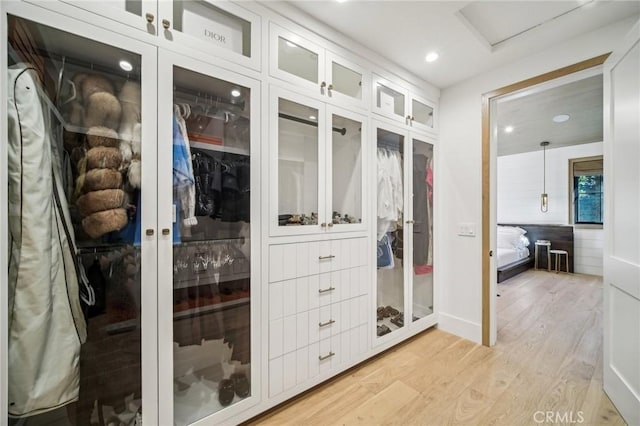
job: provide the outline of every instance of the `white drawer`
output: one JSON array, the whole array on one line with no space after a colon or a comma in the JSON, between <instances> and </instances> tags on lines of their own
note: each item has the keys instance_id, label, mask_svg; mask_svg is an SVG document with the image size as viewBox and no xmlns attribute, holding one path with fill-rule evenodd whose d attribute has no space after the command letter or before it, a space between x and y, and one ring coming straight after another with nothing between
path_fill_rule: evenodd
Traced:
<instances>
[{"instance_id":1,"label":"white drawer","mask_svg":"<svg viewBox=\"0 0 640 426\"><path fill-rule=\"evenodd\" d=\"M327 241L318 241L270 245L269 250L269 282L273 282L285 280L366 265L368 256L366 238L352 238Z\"/></svg>"},{"instance_id":2,"label":"white drawer","mask_svg":"<svg viewBox=\"0 0 640 426\"><path fill-rule=\"evenodd\" d=\"M269 359L273 359L315 343L358 327L367 323L370 312L368 294L352 298L269 321Z\"/></svg>"},{"instance_id":3,"label":"white drawer","mask_svg":"<svg viewBox=\"0 0 640 426\"><path fill-rule=\"evenodd\" d=\"M301 348L293 352L280 356L269 361L269 397L275 396L320 375L328 375L332 371L357 361L368 349L368 336L369 328L365 323L359 326Z\"/></svg>"},{"instance_id":4,"label":"white drawer","mask_svg":"<svg viewBox=\"0 0 640 426\"><path fill-rule=\"evenodd\" d=\"M269 317L270 321L306 311L370 293L370 281L366 266L352 268L326 273L273 282L269 283Z\"/></svg>"}]
</instances>

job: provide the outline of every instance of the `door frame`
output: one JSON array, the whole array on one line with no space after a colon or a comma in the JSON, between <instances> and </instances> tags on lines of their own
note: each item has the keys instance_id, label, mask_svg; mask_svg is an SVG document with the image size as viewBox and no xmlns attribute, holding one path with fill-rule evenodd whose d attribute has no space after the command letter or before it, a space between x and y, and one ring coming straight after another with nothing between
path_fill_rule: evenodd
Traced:
<instances>
[{"instance_id":1,"label":"door frame","mask_svg":"<svg viewBox=\"0 0 640 426\"><path fill-rule=\"evenodd\" d=\"M482 99L482 218L482 314L482 344L489 347L496 342L492 341L491 304L492 298L491 289L491 237L496 232L491 230L491 175L497 171L491 169L491 145L490 106L493 99L568 75L594 67L602 65L609 56L611 52L539 75L483 94Z\"/></svg>"}]
</instances>

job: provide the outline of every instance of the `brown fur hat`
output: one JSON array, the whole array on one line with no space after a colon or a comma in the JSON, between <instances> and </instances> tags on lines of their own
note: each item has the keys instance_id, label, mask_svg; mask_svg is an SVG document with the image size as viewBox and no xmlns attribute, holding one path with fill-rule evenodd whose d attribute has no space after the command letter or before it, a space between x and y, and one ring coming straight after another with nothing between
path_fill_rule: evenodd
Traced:
<instances>
[{"instance_id":1,"label":"brown fur hat","mask_svg":"<svg viewBox=\"0 0 640 426\"><path fill-rule=\"evenodd\" d=\"M122 161L120 152L118 148L104 147L96 147L90 149L87 153L87 169L92 170L90 169L103 168L118 169Z\"/></svg>"},{"instance_id":2,"label":"brown fur hat","mask_svg":"<svg viewBox=\"0 0 640 426\"><path fill-rule=\"evenodd\" d=\"M119 189L122 184L122 174L118 171L111 169L99 168L90 170L84 175L83 182L83 191L86 192L96 191L106 189Z\"/></svg>"},{"instance_id":3,"label":"brown fur hat","mask_svg":"<svg viewBox=\"0 0 640 426\"><path fill-rule=\"evenodd\" d=\"M79 197L76 203L81 214L86 217L96 212L114 209L122 206L124 197L124 191L117 189L104 189L106 190L91 191Z\"/></svg>"},{"instance_id":4,"label":"brown fur hat","mask_svg":"<svg viewBox=\"0 0 640 426\"><path fill-rule=\"evenodd\" d=\"M99 126L88 128L86 139L89 147L105 146L103 147L119 147L120 142L118 134L116 131L106 127Z\"/></svg>"},{"instance_id":5,"label":"brown fur hat","mask_svg":"<svg viewBox=\"0 0 640 426\"><path fill-rule=\"evenodd\" d=\"M82 226L87 235L93 239L98 238L109 232L116 231L122 229L128 222L126 210L119 208L94 213L82 220Z\"/></svg>"},{"instance_id":6,"label":"brown fur hat","mask_svg":"<svg viewBox=\"0 0 640 426\"><path fill-rule=\"evenodd\" d=\"M95 92L85 98L85 107L84 126L88 128L96 126L103 126L112 129L117 129L120 121L121 111L121 106L119 101L113 94L106 92Z\"/></svg>"},{"instance_id":7,"label":"brown fur hat","mask_svg":"<svg viewBox=\"0 0 640 426\"><path fill-rule=\"evenodd\" d=\"M108 93L113 95L115 93L113 83L107 78L99 74L90 74L79 79L81 93L83 98L85 101L89 98L95 93Z\"/></svg>"}]
</instances>

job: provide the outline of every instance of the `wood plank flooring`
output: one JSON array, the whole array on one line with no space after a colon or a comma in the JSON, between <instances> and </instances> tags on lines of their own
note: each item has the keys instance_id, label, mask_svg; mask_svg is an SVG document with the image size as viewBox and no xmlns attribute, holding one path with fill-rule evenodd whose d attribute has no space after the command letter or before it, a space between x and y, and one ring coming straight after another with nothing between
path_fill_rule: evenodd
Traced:
<instances>
[{"instance_id":1,"label":"wood plank flooring","mask_svg":"<svg viewBox=\"0 0 640 426\"><path fill-rule=\"evenodd\" d=\"M483 347L439 330L430 330L406 342L248 423L252 425L422 425L526 425L549 424L624 425L624 422L602 389L602 278L576 274L560 274L530 270L498 285L498 344L492 348Z\"/></svg>"}]
</instances>

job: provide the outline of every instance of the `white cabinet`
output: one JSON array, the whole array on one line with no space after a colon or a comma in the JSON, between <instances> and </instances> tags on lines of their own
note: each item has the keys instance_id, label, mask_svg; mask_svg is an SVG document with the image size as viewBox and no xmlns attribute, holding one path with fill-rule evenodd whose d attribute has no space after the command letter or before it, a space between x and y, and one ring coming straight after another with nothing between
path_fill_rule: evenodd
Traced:
<instances>
[{"instance_id":1,"label":"white cabinet","mask_svg":"<svg viewBox=\"0 0 640 426\"><path fill-rule=\"evenodd\" d=\"M258 15L230 1L196 0L118 0L110 1L58 0L108 19L102 25L110 28L109 22L117 22L146 33L156 35L170 48L179 51L185 47L209 55L213 55L258 70L260 69L261 19ZM50 1L30 0L56 10L56 2Z\"/></svg>"},{"instance_id":2,"label":"white cabinet","mask_svg":"<svg viewBox=\"0 0 640 426\"><path fill-rule=\"evenodd\" d=\"M363 67L271 22L270 31L270 72L273 76L309 90L313 94L319 95L329 101L344 105L355 106L365 109L368 102L369 74Z\"/></svg>"},{"instance_id":3,"label":"white cabinet","mask_svg":"<svg viewBox=\"0 0 640 426\"><path fill-rule=\"evenodd\" d=\"M316 233L362 231L366 230L366 197L365 186L366 166L364 144L366 140L366 119L363 115L331 106L319 101L272 85L270 89L270 185L270 232L272 236Z\"/></svg>"},{"instance_id":4,"label":"white cabinet","mask_svg":"<svg viewBox=\"0 0 640 426\"><path fill-rule=\"evenodd\" d=\"M377 169L375 174L378 184L376 200L377 221L376 234L376 277L377 299L376 306L377 326L376 333L379 342L383 342L399 331L409 328L419 328L434 320L434 258L434 181L435 148L433 139L425 135L407 131L400 127L377 123L375 127L377 144Z\"/></svg>"},{"instance_id":5,"label":"white cabinet","mask_svg":"<svg viewBox=\"0 0 640 426\"><path fill-rule=\"evenodd\" d=\"M273 397L304 384L318 376L329 374L341 367L354 362L367 351L371 311L369 295L370 290L365 237L324 241L317 241L269 245L269 315L269 397Z\"/></svg>"},{"instance_id":6,"label":"white cabinet","mask_svg":"<svg viewBox=\"0 0 640 426\"><path fill-rule=\"evenodd\" d=\"M50 295L52 300L41 299L43 313L53 306L51 321L31 324L39 330L26 349L42 351L53 363L29 365L16 349L26 337L16 328L7 370L21 373L9 383L10 414L37 414L29 418L46 425L69 416L68 424L92 425L101 417L105 423L129 424L138 416L146 424L189 424L199 421L220 424L260 402L259 341L260 199L258 188L260 180L260 82L222 68L55 15L56 28L47 25L52 13L18 1L7 8L8 35L9 71L3 64L2 74L13 79L24 63L35 62L34 70L21 72L23 76L37 76L50 84L36 89L37 77L24 85L20 114L11 115L11 120L30 114L41 114L40 128L31 125L42 148L26 157L9 156L11 171L42 158L44 171L57 170L48 178L60 184L55 196L48 185L41 189L43 198L37 204L67 220L57 243L75 245L89 277L90 290L78 281L71 255L64 259L65 279L60 281L61 263L48 266L43 257L39 295ZM14 175L10 189L41 187L40 168L31 168L33 175ZM23 390L37 388L26 371L39 371L43 380L55 385L39 394ZM39 216L30 228L39 232L47 229ZM86 307L87 321L69 305ZM19 285L21 298L30 298L27 287ZM18 306L17 319L30 311L24 306ZM62 408L48 414L51 400ZM10 221L34 220L32 213ZM31 90L42 97L23 97ZM43 413L25 413L23 406ZM63 363L53 350L65 354ZM20 143L13 131L12 144ZM128 71L119 64L126 59Z\"/></svg>"},{"instance_id":7,"label":"white cabinet","mask_svg":"<svg viewBox=\"0 0 640 426\"><path fill-rule=\"evenodd\" d=\"M435 126L436 121L435 113L436 109L434 103L412 93L401 86L378 75L373 74L372 110L379 114L421 131L433 132L437 130Z\"/></svg>"},{"instance_id":8,"label":"white cabinet","mask_svg":"<svg viewBox=\"0 0 640 426\"><path fill-rule=\"evenodd\" d=\"M254 405L260 400L257 339L257 282L259 251L259 194L252 189L259 185L259 104L260 82L166 50L159 50L160 91L158 100L159 130L159 145L174 155L160 155L158 184L160 189L158 219L164 234L170 227L173 238L163 238L159 248L159 312L166 313L159 316L159 374L160 400L174 402L159 405L159 418L172 420L175 425L186 425L205 419L216 424ZM183 153L191 160L193 184L184 181ZM185 152L181 153L179 139L186 140Z\"/></svg>"}]
</instances>

